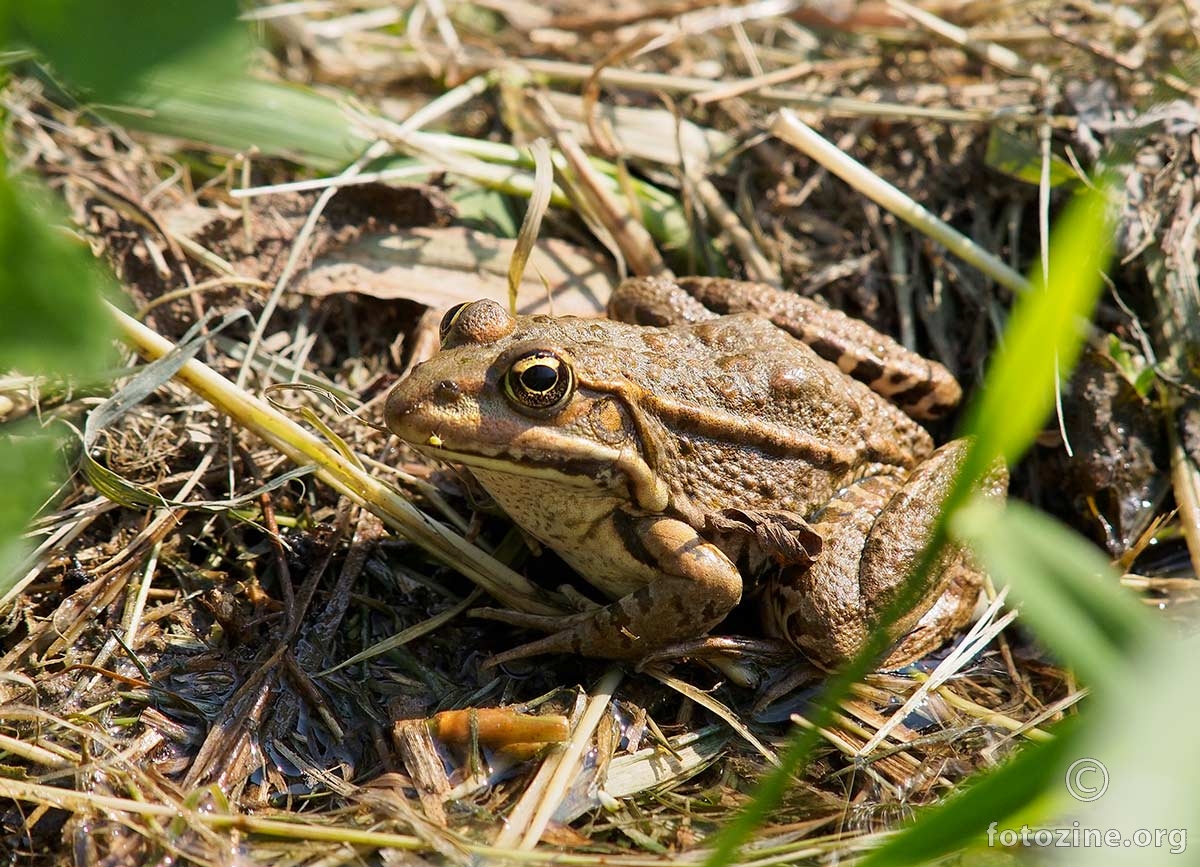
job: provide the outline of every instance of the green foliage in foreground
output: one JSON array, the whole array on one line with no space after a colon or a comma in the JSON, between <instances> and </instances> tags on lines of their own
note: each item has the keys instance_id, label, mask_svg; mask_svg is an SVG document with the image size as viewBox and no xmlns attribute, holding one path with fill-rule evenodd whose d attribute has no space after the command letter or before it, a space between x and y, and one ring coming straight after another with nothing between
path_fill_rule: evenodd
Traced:
<instances>
[{"instance_id":1,"label":"green foliage in foreground","mask_svg":"<svg viewBox=\"0 0 1200 867\"><path fill-rule=\"evenodd\" d=\"M27 547L20 538L28 526L30 518L53 492L56 478L62 476L58 458L58 445L55 439L28 425L21 431L11 431L12 425L0 426L0 506L0 596L4 595L19 578L14 572Z\"/></svg>"},{"instance_id":2,"label":"green foliage in foreground","mask_svg":"<svg viewBox=\"0 0 1200 867\"><path fill-rule=\"evenodd\" d=\"M1195 826L1200 800L1187 772L1200 765L1200 742L1189 729L1200 712L1196 691L1179 687L1190 682L1197 643L1169 643L1118 586L1098 552L1052 521L1015 503L1002 512L968 503L972 483L999 455L1012 462L1026 449L1050 413L1056 378L1070 369L1082 339L1081 323L1093 305L1110 242L1101 193L1086 193L1057 222L1051 257L1051 279L1021 299L967 429L977 440L940 532L971 540L995 577L1012 585L1028 622L1054 654L1079 672L1096 695L1081 717L1055 728L1055 741L1023 747L1012 759L974 780L866 857L867 865L914 864L986 846L989 832L1062 817L1066 804L1091 827L1175 830ZM278 153L306 154L309 166L333 169L358 155L365 141L348 132L344 113L336 103L247 80L241 73L245 33L232 25L235 3L175 4L135 0L121 8L143 14L117 14L110 4L70 0L20 4L0 0L0 42L35 48L65 79L97 96L156 103L152 122L170 123L158 132L203 135L230 130L229 94L258 94L245 123L266 122L261 135L275 135L279 119L312 133L306 138L285 137ZM81 376L102 366L110 339L100 298L104 281L83 244L52 224L57 218L25 190L14 187L0 171L0 368ZM58 444L29 430L15 435L11 427L0 432L0 595L5 591L23 527L54 488ZM818 742L816 729L799 730L780 771L765 778L758 798L718 841L709 863L724 863L750 837ZM1083 758L1096 758L1112 773L1112 792L1089 806L1069 800L1062 785L1067 767ZM820 726L882 648L875 647L831 681L812 721ZM1165 859L1167 848L1085 850L1089 864L1133 854L1141 864ZM182 130L164 111L173 106L196 127ZM306 111L270 110L276 99Z\"/></svg>"},{"instance_id":3,"label":"green foliage in foreground","mask_svg":"<svg viewBox=\"0 0 1200 867\"><path fill-rule=\"evenodd\" d=\"M230 26L239 12L237 0L173 3L160 0L117 0L111 3L94 0L0 0L0 13L6 23L9 42L33 49L73 86L85 90L98 100L117 98L153 69L164 64L191 65L213 77L241 74L244 55L231 49L230 38L239 31Z\"/></svg>"},{"instance_id":4,"label":"green foliage in foreground","mask_svg":"<svg viewBox=\"0 0 1200 867\"><path fill-rule=\"evenodd\" d=\"M964 434L975 439L947 503L941 526L909 583L914 589L937 548L953 534L970 541L995 579L1013 584L1020 598L1029 599L1028 620L1062 660L1086 675L1094 690L1116 694L1130 685L1130 673L1152 660L1160 642L1136 604L1121 592L1100 553L1049 518L1013 503L1005 510L984 502L972 503L971 489L998 457L1012 463L1030 446L1052 409L1058 378L1067 374L1079 354L1113 243L1104 188L1080 194L1057 221L1051 244L1048 280L1034 279L1032 290L1019 300L980 394L968 412ZM1027 747L1016 758L972 782L940 808L928 810L864 862L873 865L916 864L977 845L989 827L1029 814L1032 807L1054 802L1064 770L1096 717L1092 714L1048 744ZM811 726L797 731L779 769L765 777L751 805L719 836L706 864L726 864L767 815L818 743L820 729L829 722L838 703L884 652L882 629L876 641L829 682L810 718ZM901 613L905 599L889 613Z\"/></svg>"},{"instance_id":5,"label":"green foliage in foreground","mask_svg":"<svg viewBox=\"0 0 1200 867\"><path fill-rule=\"evenodd\" d=\"M0 372L17 371L25 375L44 374L60 377L86 378L112 361L110 320L101 298L111 287L84 243L51 224L60 222L60 214L31 189L15 186L4 172L4 160L0 154ZM20 540L32 515L43 506L63 474L58 436L31 419L0 426L0 597L7 593L20 576L14 573L26 547Z\"/></svg>"},{"instance_id":6,"label":"green foliage in foreground","mask_svg":"<svg viewBox=\"0 0 1200 867\"><path fill-rule=\"evenodd\" d=\"M80 376L99 369L112 355L108 314L104 309L100 294L107 284L85 245L49 224L54 210L29 191L14 185L5 172L4 158L0 153L0 372L46 373L59 377ZM0 598L19 578L14 572L26 546L19 542L32 514L41 508L62 474L58 440L31 419L19 424L0 425Z\"/></svg>"},{"instance_id":7,"label":"green foliage in foreground","mask_svg":"<svg viewBox=\"0 0 1200 867\"><path fill-rule=\"evenodd\" d=\"M110 331L101 298L110 285L84 242L52 226L63 221L61 215L31 189L16 187L8 178L0 155L0 370L13 369L65 375L98 369L111 358Z\"/></svg>"},{"instance_id":8,"label":"green foliage in foreground","mask_svg":"<svg viewBox=\"0 0 1200 867\"><path fill-rule=\"evenodd\" d=\"M16 184L8 176L4 155L0 152L0 371L88 380L112 362L112 323L101 299L112 291L112 281L91 256L88 245L65 228L66 220L32 184ZM235 66L239 75L244 56L236 46L245 39L233 24L238 4L233 0L185 4L162 3L157 0L124 0L116 5L88 0L41 0L37 2L0 1L0 46L33 49L72 84L97 97L115 97L169 61L183 79L227 78ZM32 515L43 506L62 474L59 441L32 421L0 427L0 598L20 580L16 570L26 547L20 539Z\"/></svg>"}]
</instances>

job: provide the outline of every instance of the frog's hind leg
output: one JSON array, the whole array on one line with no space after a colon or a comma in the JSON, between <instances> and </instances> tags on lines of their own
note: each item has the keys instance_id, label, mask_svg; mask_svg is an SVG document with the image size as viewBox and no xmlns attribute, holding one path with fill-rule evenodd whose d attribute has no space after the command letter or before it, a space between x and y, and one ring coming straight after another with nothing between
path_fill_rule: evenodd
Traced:
<instances>
[{"instance_id":1,"label":"frog's hind leg","mask_svg":"<svg viewBox=\"0 0 1200 867\"><path fill-rule=\"evenodd\" d=\"M918 621L892 648L880 668L884 670L897 669L926 656L943 645L951 635L965 628L972 620L978 601L984 575L965 548L956 548L956 556L940 565L945 582L945 588L932 605Z\"/></svg>"},{"instance_id":2,"label":"frog's hind leg","mask_svg":"<svg viewBox=\"0 0 1200 867\"><path fill-rule=\"evenodd\" d=\"M741 600L742 580L738 569L721 550L698 535L689 524L669 518L630 518L622 533L659 575L651 582L603 607L559 619L523 616L496 618L554 631L550 636L490 657L487 664L491 666L534 655L565 652L608 659L638 660L663 645L701 636L725 617Z\"/></svg>"},{"instance_id":3,"label":"frog's hind leg","mask_svg":"<svg viewBox=\"0 0 1200 867\"><path fill-rule=\"evenodd\" d=\"M952 374L941 364L924 358L862 321L814 300L764 284L713 277L689 276L672 280L664 278L629 278L615 289L609 301L609 316L628 322L655 326L703 321L719 314L755 313L811 347L817 354L897 405L915 419L942 418L961 398L961 388Z\"/></svg>"},{"instance_id":4,"label":"frog's hind leg","mask_svg":"<svg viewBox=\"0 0 1200 867\"><path fill-rule=\"evenodd\" d=\"M765 582L761 607L765 632L771 636L788 641L815 662L831 668L853 656L866 640L868 626L860 585L859 566L866 541L878 516L902 484L900 477L876 476L859 481L838 494L809 523L823 539L819 556L812 563L785 567Z\"/></svg>"},{"instance_id":5,"label":"frog's hind leg","mask_svg":"<svg viewBox=\"0 0 1200 867\"><path fill-rule=\"evenodd\" d=\"M859 571L868 622L875 624L899 592L920 557L970 444L968 439L958 439L939 448L915 470L879 516L865 545ZM901 637L884 662L883 668L897 668L930 652L970 621L985 575L965 546L948 542L931 568L920 601L894 624L892 634ZM999 459L978 483L977 493L1001 501L1005 495L1008 482L1007 467Z\"/></svg>"},{"instance_id":6,"label":"frog's hind leg","mask_svg":"<svg viewBox=\"0 0 1200 867\"><path fill-rule=\"evenodd\" d=\"M809 568L784 570L780 578L767 585L764 610L768 631L793 643L818 662L832 667L845 661L859 650L901 588L929 539L946 494L966 452L967 440L958 440L941 447L903 482L897 477L870 477L840 493L818 517L813 526L825 539L821 555ZM889 628L896 641L882 667L896 668L930 652L969 621L984 576L963 547L949 544L930 570L925 587L910 610ZM1008 473L998 464L979 486L982 494L1003 496Z\"/></svg>"}]
</instances>

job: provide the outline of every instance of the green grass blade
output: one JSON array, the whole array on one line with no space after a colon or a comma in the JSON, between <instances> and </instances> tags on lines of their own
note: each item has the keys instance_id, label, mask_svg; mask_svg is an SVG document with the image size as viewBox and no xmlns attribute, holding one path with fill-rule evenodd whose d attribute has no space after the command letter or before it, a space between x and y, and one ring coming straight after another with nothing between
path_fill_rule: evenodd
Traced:
<instances>
[{"instance_id":1,"label":"green grass blade","mask_svg":"<svg viewBox=\"0 0 1200 867\"><path fill-rule=\"evenodd\" d=\"M1006 828L1014 821L1034 821L1047 812L1038 800L1062 778L1062 769L1078 752L1083 729L1076 722L1058 727L1053 740L1027 746L1010 760L985 774L941 804L921 814L920 820L892 837L880 848L867 855L856 867L896 867L928 863L947 854L975 845L987 844L989 827Z\"/></svg>"},{"instance_id":2,"label":"green grass blade","mask_svg":"<svg viewBox=\"0 0 1200 867\"><path fill-rule=\"evenodd\" d=\"M992 360L986 380L967 414L966 433L976 437L976 447L965 474L976 476L999 454L1011 465L1029 446L1043 427L1055 400L1056 378L1067 375L1077 358L1087 331L1087 320L1102 287L1101 273L1111 257L1114 233L1109 217L1107 188L1102 185L1076 196L1056 221L1049 252L1049 281L1041 279L1041 269L1034 267L1033 290L1016 302L1000 348Z\"/></svg>"},{"instance_id":3,"label":"green grass blade","mask_svg":"<svg viewBox=\"0 0 1200 867\"><path fill-rule=\"evenodd\" d=\"M283 157L322 171L336 171L354 160L369 146L371 140L353 128L347 111L336 101L301 86L238 76L230 80L180 76L169 70L125 92L122 103L97 107L99 113L115 122L139 130L180 138L233 152L245 152L254 147L264 154Z\"/></svg>"},{"instance_id":4,"label":"green grass blade","mask_svg":"<svg viewBox=\"0 0 1200 867\"><path fill-rule=\"evenodd\" d=\"M1130 681L1131 660L1142 660L1155 642L1153 632L1135 603L1123 596L1105 558L1091 545L1057 523L1015 502L1004 508L977 501L950 516L956 535L970 541L994 578L1012 585L1023 602L1022 615L1061 660L1076 667L1099 692L1117 692ZM1101 271L1110 257L1112 233L1105 213L1106 197L1102 187L1077 197L1057 222L1051 245L1049 281L1034 278L1034 291L1019 300L979 398L973 404L965 430L976 439L962 477L971 479L999 455L1011 463L1031 445L1053 406L1057 374L1065 375L1078 356L1085 334L1085 319L1101 290ZM1035 801L1048 805L1068 764L1079 756L1078 746L1086 729L1079 725L1049 744L1026 748L1013 761L980 777L966 792L929 811L865 860L868 866L918 864L979 843L993 821L1005 829Z\"/></svg>"},{"instance_id":5,"label":"green grass blade","mask_svg":"<svg viewBox=\"0 0 1200 867\"><path fill-rule=\"evenodd\" d=\"M1154 638L1154 627L1135 601L1119 589L1118 577L1102 554L1094 546L1064 526L1021 503L1011 503L1002 509L990 503L976 502L954 517L955 534L970 542L997 583L1011 584L1023 618L1058 658L1072 665L1094 689L1102 689L1124 673L1129 661Z\"/></svg>"},{"instance_id":6,"label":"green grass blade","mask_svg":"<svg viewBox=\"0 0 1200 867\"><path fill-rule=\"evenodd\" d=\"M1042 154L1040 145L1033 131L1016 131L997 125L989 133L984 163L990 168L1026 183L1036 185L1041 184L1042 168ZM1049 184L1051 188L1078 183L1080 177L1071 164L1052 152L1049 157Z\"/></svg>"},{"instance_id":7,"label":"green grass blade","mask_svg":"<svg viewBox=\"0 0 1200 867\"><path fill-rule=\"evenodd\" d=\"M1105 212L1106 196L1102 187L1077 197L1057 222L1051 243L1051 281L1035 280L1035 290L1019 299L1007 329L1005 344L991 366L980 397L972 406L966 432L975 436L970 451L944 503L942 517L906 585L884 615L883 622L890 623L907 610L946 536L947 521L970 500L977 481L985 476L999 455L1011 463L1032 443L1054 403L1056 368L1065 375L1077 357L1086 331L1080 326L1092 309L1102 284L1100 270L1109 260L1112 232ZM763 778L753 798L734 821L719 834L705 863L709 867L727 864L779 800L792 774L803 765L817 740L816 730L830 722L835 708L886 649L885 629L876 629L859 655L827 684L810 719L813 728L796 731L782 757L782 766Z\"/></svg>"},{"instance_id":8,"label":"green grass blade","mask_svg":"<svg viewBox=\"0 0 1200 867\"><path fill-rule=\"evenodd\" d=\"M322 172L334 172L357 158L374 141L342 103L301 86L236 76L227 80L197 77L187 68L184 74L168 69L142 81L125 93L121 103L96 107L99 114L128 128L190 140L231 152L245 152L254 147L262 154L287 158ZM532 162L526 150L501 143L471 139L434 132L415 133L412 140L435 156L430 170L442 170L436 155L475 158L480 172L450 168L457 177L527 197L532 189ZM680 204L672 195L642 180L633 183L647 230L668 250L686 249L693 241L690 225ZM613 190L617 190L616 167L606 161L592 160ZM381 160L370 168L383 170L396 163L392 160ZM519 172L493 171L499 167L512 167ZM561 155L554 154L556 164L564 164Z\"/></svg>"},{"instance_id":9,"label":"green grass blade","mask_svg":"<svg viewBox=\"0 0 1200 867\"><path fill-rule=\"evenodd\" d=\"M801 769L820 737L819 729L827 725L833 718L832 708L869 669L865 665L861 670L853 663L828 682L808 727L798 727L792 735L785 750L779 755L780 763L769 771L758 783L751 799L715 837L703 863L705 867L723 867L733 862L739 849L767 819L770 812L782 798L796 773Z\"/></svg>"}]
</instances>

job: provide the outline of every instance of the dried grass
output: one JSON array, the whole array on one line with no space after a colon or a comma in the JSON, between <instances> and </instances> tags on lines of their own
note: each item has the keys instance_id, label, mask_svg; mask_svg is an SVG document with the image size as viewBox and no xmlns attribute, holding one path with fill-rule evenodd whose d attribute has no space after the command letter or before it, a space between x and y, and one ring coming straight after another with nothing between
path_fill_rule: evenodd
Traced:
<instances>
[{"instance_id":1,"label":"dried grass","mask_svg":"<svg viewBox=\"0 0 1200 867\"><path fill-rule=\"evenodd\" d=\"M504 519L471 511L476 492L350 416L333 417L302 390L286 399L322 416L333 446L263 406L271 423L249 428L195 376L163 387L106 429L94 450L106 466L163 499L157 506L118 505L77 474L36 525L19 597L4 607L0 691L0 847L21 863L397 860L403 850L450 862L500 858L636 865L683 859L732 813L793 721L801 725L816 672L750 643L737 672L697 663L627 673L618 690L600 662L552 658L496 672L480 664L519 639L497 624L446 614L471 588L446 562L510 584L509 604L564 610L509 567L557 585L566 572L551 556L530 561ZM382 116L417 116L420 122L379 127L377 150L440 148L447 140L416 137L433 120L463 140L518 149L545 135L564 153L553 202L542 231L595 251L594 234L641 274L664 266L653 240L631 227L633 175L670 191L694 245L667 253L671 267L744 272L823 297L947 363L969 386L978 376L1018 280L995 278L1033 265L1052 193L986 167L989 132L1002 128L1028 144L1038 169L1052 151L1089 166L1108 144L1126 155L1125 272L1096 321L1160 366L1169 408L1116 402L1070 435L1075 450L1092 456L1093 475L1064 474L1058 448L1042 448L1017 473L1015 489L1122 552L1154 517L1161 544L1131 567L1127 584L1160 599L1196 597L1178 538L1199 558L1195 457L1195 236L1200 208L1195 89L1178 75L1200 29L1180 5L1081 6L884 3L744 6L737 17L687 4L624 4L602 15L580 4L485 3L450 11L437 2L388 8L335 2L253 10L274 48L261 73L344 90ZM10 161L44 176L67 199L85 236L112 263L140 318L171 341L206 316L251 312L202 348L201 360L253 392L275 382L320 381L371 421L397 372L428 346L427 296L294 291L312 262L365 236L445 223L453 208L438 177L398 191L373 182L310 193L280 186L305 174L286 161L135 134L55 101L36 78L15 76L4 93ZM986 639L932 670L873 675L861 685L750 856L770 860L844 858L907 814L1073 709L1084 692L1008 623L997 603ZM573 746L588 762L561 752L489 777L477 749L451 757L453 798L422 796L390 743L392 723L450 708L501 704L558 712L590 724ZM775 107L793 108L874 176L892 183L1009 269L987 278L764 132ZM1 385L0 412L79 421L100 398L17 378ZM1179 519L1153 459L1143 474L1106 480L1102 471L1125 454L1110 432L1122 424L1161 453L1161 430L1170 430ZM322 468L230 507L210 504L253 491L292 468L288 461ZM437 156L454 178L497 163L443 148ZM391 502L409 542L391 537L371 510ZM448 524L431 520L372 478L397 486ZM127 321L126 334L148 355L156 338ZM405 637L346 667L334 666L400 632ZM617 162L615 175L598 174L584 150ZM548 799L529 792L543 774L560 785ZM1108 358L1101 381L1120 392L1120 369ZM658 162L636 142L677 144ZM730 685L727 674L763 684L761 692ZM467 83L439 97L437 81ZM237 186L272 195L234 196Z\"/></svg>"}]
</instances>

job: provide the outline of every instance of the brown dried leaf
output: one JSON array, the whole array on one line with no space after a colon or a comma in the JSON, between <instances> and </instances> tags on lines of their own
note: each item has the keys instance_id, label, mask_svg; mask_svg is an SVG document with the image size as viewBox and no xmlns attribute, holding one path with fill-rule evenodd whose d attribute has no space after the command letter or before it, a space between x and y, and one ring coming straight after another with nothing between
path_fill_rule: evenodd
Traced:
<instances>
[{"instance_id":1,"label":"brown dried leaf","mask_svg":"<svg viewBox=\"0 0 1200 867\"><path fill-rule=\"evenodd\" d=\"M409 299L440 310L462 301L489 298L508 306L507 268L516 242L462 227L412 229L384 236L369 236L319 258L300 285L300 290L318 297L351 291L382 299ZM519 313L551 312L557 315L598 315L603 312L616 277L609 263L601 255L555 238L537 241L522 281L518 305ZM551 287L548 296L543 280Z\"/></svg>"}]
</instances>

